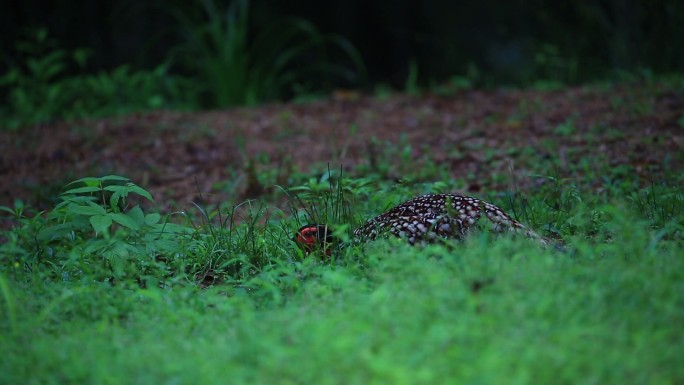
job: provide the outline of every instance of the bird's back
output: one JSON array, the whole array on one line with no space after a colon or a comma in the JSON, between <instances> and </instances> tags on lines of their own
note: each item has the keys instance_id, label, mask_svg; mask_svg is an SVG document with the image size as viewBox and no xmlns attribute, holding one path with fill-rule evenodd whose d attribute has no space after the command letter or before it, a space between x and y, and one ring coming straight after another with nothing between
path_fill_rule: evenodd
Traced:
<instances>
[{"instance_id":1,"label":"bird's back","mask_svg":"<svg viewBox=\"0 0 684 385\"><path fill-rule=\"evenodd\" d=\"M422 241L430 241L440 238L463 238L478 221L483 213L495 226L495 231L512 230L523 230L528 237L542 239L538 235L511 217L498 207L473 197L464 196L457 194L430 194L417 197L407 201L368 221L353 232L356 237L367 239L374 239L385 234L392 234L396 236L407 238L410 245Z\"/></svg>"}]
</instances>

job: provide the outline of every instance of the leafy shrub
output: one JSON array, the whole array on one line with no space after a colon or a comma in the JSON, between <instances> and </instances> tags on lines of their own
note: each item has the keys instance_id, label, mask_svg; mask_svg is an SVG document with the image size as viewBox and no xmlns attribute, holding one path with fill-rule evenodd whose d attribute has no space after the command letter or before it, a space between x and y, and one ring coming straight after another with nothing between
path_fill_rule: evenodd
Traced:
<instances>
[{"instance_id":1,"label":"leafy shrub","mask_svg":"<svg viewBox=\"0 0 684 385\"><path fill-rule=\"evenodd\" d=\"M85 74L88 52L84 49L78 49L71 52L57 48L55 43L49 38L47 30L39 29L29 39L18 42L16 49L23 55L23 62L16 64L0 77L0 89L6 98L0 109L0 128L13 129L26 125L45 123L57 119L70 119L113 115L153 109L190 107L195 104L191 83L177 76L169 75L169 64L162 64L149 71L133 71L127 66L121 66L109 72L102 72L95 74Z\"/></svg>"},{"instance_id":2,"label":"leafy shrub","mask_svg":"<svg viewBox=\"0 0 684 385\"><path fill-rule=\"evenodd\" d=\"M309 22L298 18L282 18L266 26L253 36L249 34L249 0L237 0L224 10L219 7L214 0L203 0L198 8L194 2L188 7L174 6L164 2L158 6L161 11L166 12L178 22L177 31L183 40L174 52L174 59L187 70L196 74L207 105L213 107L256 103L281 97L292 91L310 92L315 80L318 86L331 78L357 84L364 79L365 69L359 53L348 40L333 34L324 34Z\"/></svg>"},{"instance_id":3,"label":"leafy shrub","mask_svg":"<svg viewBox=\"0 0 684 385\"><path fill-rule=\"evenodd\" d=\"M19 225L1 235L6 242L0 246L0 272L27 277L26 272L36 273L42 279L71 281L83 279L148 286L162 286L186 282L197 282L202 286L222 282L241 283L270 269L279 269L295 260L288 229L269 222L264 205L252 207L252 202L210 211L196 205L203 222L197 225L193 215L181 211L180 219L190 225L184 225L171 222L169 216L163 216L156 212L147 212L141 204L133 204L137 199L153 204L152 196L145 190L123 177L112 175L97 178L88 177L69 183L70 188L61 195L61 201L47 215L26 216L24 206L19 201L14 208L0 207L0 211L11 215Z\"/></svg>"},{"instance_id":4,"label":"leafy shrub","mask_svg":"<svg viewBox=\"0 0 684 385\"><path fill-rule=\"evenodd\" d=\"M38 273L44 273L53 278L70 281L84 278L114 281L131 278L140 280L148 276L163 277L168 274L168 266L164 263L182 250L183 235L190 233L190 229L170 223L157 213L145 213L139 205L128 207L132 196L136 195L151 201L150 194L124 177L106 176L99 178L84 178L72 183L85 185L67 190L61 197L62 201L47 216L24 217L19 209L1 208L6 212L14 213L21 225L6 234L9 241L0 248L1 266L10 271L21 269Z\"/></svg>"}]
</instances>

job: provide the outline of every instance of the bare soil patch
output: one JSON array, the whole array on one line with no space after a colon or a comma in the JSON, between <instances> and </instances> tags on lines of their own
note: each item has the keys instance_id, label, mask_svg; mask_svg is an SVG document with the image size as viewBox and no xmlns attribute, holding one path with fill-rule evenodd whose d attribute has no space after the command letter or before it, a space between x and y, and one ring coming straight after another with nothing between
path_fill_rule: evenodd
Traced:
<instances>
[{"instance_id":1,"label":"bare soil patch","mask_svg":"<svg viewBox=\"0 0 684 385\"><path fill-rule=\"evenodd\" d=\"M607 160L609 164L626 166L630 176L646 183L682 166L684 92L665 85L630 84L612 87L584 87L553 91L523 90L463 91L448 96L426 95L415 97L396 95L383 99L350 93L307 104L272 104L259 107L195 113L159 112L83 122L65 122L0 133L0 205L10 205L17 197L38 208L48 208L65 182L81 177L114 174L126 176L152 192L157 201L184 204L197 199L200 192L219 202L229 194L216 187L227 181L235 186L233 199L253 198L263 192L249 179L256 173L277 168L279 183L286 184L292 172L310 172L312 165L330 164L333 168L341 165L352 173L360 164L371 167L382 155L387 143L410 145L411 161L429 160L448 167L451 178L463 178L468 174L477 176L467 187L475 192L492 185L491 175L512 169L524 184L540 163L552 162L561 176L574 173L572 166L583 159ZM412 166L396 161L386 177L401 178L401 171Z\"/></svg>"}]
</instances>

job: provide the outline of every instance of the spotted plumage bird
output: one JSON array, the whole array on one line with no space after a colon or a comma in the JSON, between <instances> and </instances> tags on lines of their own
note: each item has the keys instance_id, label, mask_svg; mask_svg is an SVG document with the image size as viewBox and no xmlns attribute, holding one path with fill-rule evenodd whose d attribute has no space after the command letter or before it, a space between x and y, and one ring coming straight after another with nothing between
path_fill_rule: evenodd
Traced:
<instances>
[{"instance_id":1,"label":"spotted plumage bird","mask_svg":"<svg viewBox=\"0 0 684 385\"><path fill-rule=\"evenodd\" d=\"M523 233L527 237L538 240L543 245L549 244L544 238L511 217L500 208L494 205L473 197L464 196L457 194L430 194L417 197L400 204L368 221L352 232L356 240L371 240L390 235L405 238L411 245L448 238L463 239L483 215L494 224L494 231L501 232L507 230ZM330 246L336 242L327 226L320 224L302 226L297 232L296 241L306 249L310 251L315 247L322 247L329 254Z\"/></svg>"}]
</instances>

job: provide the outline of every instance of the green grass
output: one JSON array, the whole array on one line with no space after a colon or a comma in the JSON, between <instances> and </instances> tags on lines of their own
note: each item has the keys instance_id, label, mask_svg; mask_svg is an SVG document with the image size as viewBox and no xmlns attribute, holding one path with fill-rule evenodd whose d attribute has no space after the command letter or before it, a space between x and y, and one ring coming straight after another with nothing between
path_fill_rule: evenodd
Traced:
<instances>
[{"instance_id":1,"label":"green grass","mask_svg":"<svg viewBox=\"0 0 684 385\"><path fill-rule=\"evenodd\" d=\"M414 193L449 187L431 183L397 187L378 180L340 180L338 173L330 171L289 192L301 194L303 207L292 215L251 202L217 211L197 207L198 216L166 217L133 202L136 195L147 196L138 186L118 177L86 178L68 186L61 205L49 215L27 217L27 207L4 208L20 225L3 233L0 250L0 384L125 383L388 384L447 383L566 384L681 383L684 379L684 333L684 258L684 193L679 186L654 185L634 191L628 183L603 194L591 194L570 180L554 180L532 194L494 194L489 198L537 229L563 237L563 248L542 248L531 240L480 232L464 241L414 248L394 239L339 249L331 261L303 255L290 240L290 234L304 220L358 221L348 209L365 217Z\"/></svg>"},{"instance_id":2,"label":"green grass","mask_svg":"<svg viewBox=\"0 0 684 385\"><path fill-rule=\"evenodd\" d=\"M626 164L615 164L605 155L581 156L604 141L623 141L624 132L600 124L584 135L572 115L551 129L560 140L581 135L587 146L567 149L577 162L541 161L536 147L528 146L511 152L538 183L517 183L516 174L494 171L487 176L487 184L513 187L507 192L484 186L478 197L497 204L518 219L551 239L563 239L562 246L543 248L530 240L479 232L464 241L413 248L395 239L337 248L329 260L316 251L307 257L292 241L293 231L305 223L330 223L338 239L348 240L354 225L417 194L462 191L482 178L474 174L455 180L447 163L413 154L426 151L402 136L396 144L373 139L366 150L368 159L346 175L319 163L303 174L292 171L293 165L283 160L282 169L269 168L268 153L244 158L248 190L273 192L258 201L226 202L218 207L197 206L174 214L159 212L150 194L124 177L83 178L65 187L52 210L39 214L20 202L0 209L16 226L0 231L0 384L125 383L403 384L429 383L536 384L676 384L684 382L684 295L684 194L682 174L665 158L647 182ZM651 104L629 95L613 102L615 110L633 116L653 113ZM457 151L480 152L488 166L502 162L500 153L475 140ZM521 120L540 106L522 104L516 116L491 118ZM285 195L291 200L291 210L268 206ZM561 140L541 142L544 152L557 153Z\"/></svg>"},{"instance_id":3,"label":"green grass","mask_svg":"<svg viewBox=\"0 0 684 385\"><path fill-rule=\"evenodd\" d=\"M621 237L601 246L579 241L573 254L558 254L521 240L476 238L454 251L435 246L418 251L403 245L381 243L373 246L361 263L348 261L330 265L310 262L296 265L286 274L297 275L294 292L268 286L268 275L250 280L253 292L241 287L216 287L203 291L188 287L173 289L123 289L100 283L14 282L10 287L15 319L3 321L1 373L5 383L208 383L407 383L679 383L684 377L680 364L684 348L680 326L684 320L684 267L679 246L669 242L654 243L648 233L641 237ZM626 225L624 230L641 231L639 226Z\"/></svg>"}]
</instances>

